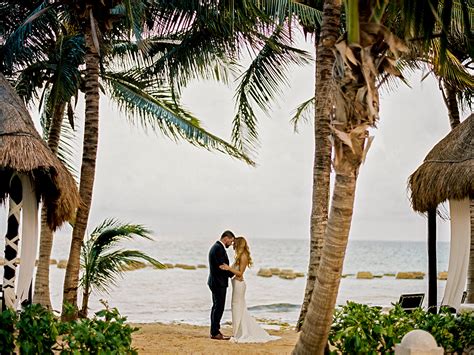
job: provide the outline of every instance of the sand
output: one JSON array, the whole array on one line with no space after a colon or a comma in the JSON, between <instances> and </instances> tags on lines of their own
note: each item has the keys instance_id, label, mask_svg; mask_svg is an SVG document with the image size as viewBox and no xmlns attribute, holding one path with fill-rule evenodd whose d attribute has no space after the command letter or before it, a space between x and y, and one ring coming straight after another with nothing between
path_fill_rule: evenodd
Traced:
<instances>
[{"instance_id":1,"label":"sand","mask_svg":"<svg viewBox=\"0 0 474 355\"><path fill-rule=\"evenodd\" d=\"M269 330L269 334L280 336L282 339L263 344L235 344L227 341L213 340L209 338L209 328L207 327L184 324L171 324L149 323L145 324L132 324L141 329L133 334L133 347L137 349L139 354L290 354L296 343L298 335L293 328L283 328L280 330ZM223 327L221 330L224 335L231 335L232 331L230 327Z\"/></svg>"}]
</instances>

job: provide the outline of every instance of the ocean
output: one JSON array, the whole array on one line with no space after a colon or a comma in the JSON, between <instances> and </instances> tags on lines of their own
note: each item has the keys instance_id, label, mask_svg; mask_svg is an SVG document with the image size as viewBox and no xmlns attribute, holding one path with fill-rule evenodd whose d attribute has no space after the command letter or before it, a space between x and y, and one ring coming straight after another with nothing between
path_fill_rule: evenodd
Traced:
<instances>
[{"instance_id":1,"label":"ocean","mask_svg":"<svg viewBox=\"0 0 474 355\"><path fill-rule=\"evenodd\" d=\"M116 307L132 322L181 322L193 324L209 324L209 312L211 304L211 294L207 286L208 269L185 270L176 268L164 270L149 268L126 272L109 294L92 294L90 304L92 312L101 308L100 299L106 299L111 307ZM427 246L425 242L371 241L354 240L349 242L343 272L350 275L342 279L337 302L340 306L349 300L372 305L388 306L398 300L400 295L406 293L427 293L427 276L422 280L398 280L391 276L385 276L368 280L356 279L354 275L359 271L368 271L378 275L403 271L427 271ZM246 300L250 312L258 319L296 324L306 282L305 278L287 280L274 276L270 278L258 277L257 273L260 268L274 267L289 269L306 273L309 254L309 241L300 239L256 239L249 240L254 266L246 272L247 291ZM164 263L207 264L207 253L214 240L176 239L165 239L128 243L126 247L142 250ZM63 282L65 270L52 265L50 269L53 309L60 310ZM69 239L62 237L56 237L51 258L66 259L69 251ZM448 263L449 243L438 242L438 271L446 271ZM230 321L230 297L231 293L229 288L223 322ZM441 302L446 281L438 281L438 297ZM229 260L233 259L233 250L228 248ZM3 251L3 239L0 246ZM0 274L3 278L3 267Z\"/></svg>"}]
</instances>

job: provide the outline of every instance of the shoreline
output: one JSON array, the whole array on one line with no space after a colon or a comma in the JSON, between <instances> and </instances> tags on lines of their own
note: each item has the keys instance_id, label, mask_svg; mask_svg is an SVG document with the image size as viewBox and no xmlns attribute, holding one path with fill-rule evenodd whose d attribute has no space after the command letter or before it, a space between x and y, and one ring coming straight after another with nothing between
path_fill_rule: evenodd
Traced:
<instances>
[{"instance_id":1,"label":"shoreline","mask_svg":"<svg viewBox=\"0 0 474 355\"><path fill-rule=\"evenodd\" d=\"M294 347L298 338L298 334L293 326L285 327L283 326L278 329L266 329L270 335L280 336L281 339L262 344L258 343L240 344L231 343L227 341L213 340L209 338L209 326L195 325L183 323L174 323L168 324L156 322L158 323L128 323L132 326L140 329L132 334L132 346L141 354L234 354L247 354L251 353L266 354L290 354ZM232 335L232 327L225 325L221 329L223 334L228 335Z\"/></svg>"}]
</instances>

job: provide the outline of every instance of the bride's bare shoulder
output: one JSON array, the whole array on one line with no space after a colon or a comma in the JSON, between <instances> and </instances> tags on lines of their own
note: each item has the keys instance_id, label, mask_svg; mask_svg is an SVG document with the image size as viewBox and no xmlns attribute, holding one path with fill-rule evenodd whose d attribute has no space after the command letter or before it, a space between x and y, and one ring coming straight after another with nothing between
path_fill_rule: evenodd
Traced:
<instances>
[{"instance_id":1,"label":"bride's bare shoulder","mask_svg":"<svg viewBox=\"0 0 474 355\"><path fill-rule=\"evenodd\" d=\"M248 258L246 254L242 254L240 258L239 262L242 266L244 264L247 265L248 263Z\"/></svg>"}]
</instances>

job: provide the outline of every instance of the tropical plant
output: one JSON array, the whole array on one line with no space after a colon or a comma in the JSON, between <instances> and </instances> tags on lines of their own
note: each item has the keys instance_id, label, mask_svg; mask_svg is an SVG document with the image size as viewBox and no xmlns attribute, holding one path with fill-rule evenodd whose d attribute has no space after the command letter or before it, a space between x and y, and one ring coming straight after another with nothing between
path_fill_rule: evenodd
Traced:
<instances>
[{"instance_id":1,"label":"tropical plant","mask_svg":"<svg viewBox=\"0 0 474 355\"><path fill-rule=\"evenodd\" d=\"M426 44L419 40L409 42L410 51L398 64L399 69L419 69L423 66L439 80L449 115L452 129L459 123L459 114L458 105L471 108L474 83L474 77L469 72L472 62L470 54L473 45L469 45L469 32L466 33L461 23L454 21L448 35L446 59L442 60L440 49L440 37L436 37L430 40L429 45L430 49L426 51ZM325 105L330 108L332 95L316 95L298 107L292 120L295 124L295 130L299 121L306 118L312 111L315 116L315 158L313 178L313 198L310 229L311 242L310 247L310 257L305 294L298 322L297 329L299 330L306 314L314 286L321 257L321 249L328 215L331 148L330 139L329 120L330 112L322 116L311 110L315 106L321 110ZM404 26L400 26L400 17L397 12L386 17L385 25L403 37ZM460 2L453 2L454 9L458 13L462 11ZM321 28L316 28L316 39L321 37ZM335 25L338 19L333 15L330 23ZM331 69L323 71L331 78ZM316 92L321 82L316 80ZM322 85L329 87L330 79ZM325 6L335 3L327 0ZM387 79L384 84L390 84L393 82ZM313 6L318 6L317 2L313 3L307 2ZM317 63L316 70L322 66ZM326 19L332 14L325 14ZM345 26L341 25L341 32ZM342 5L338 0L337 5ZM318 54L315 58L318 62ZM333 26L334 32L337 27Z\"/></svg>"},{"instance_id":2,"label":"tropical plant","mask_svg":"<svg viewBox=\"0 0 474 355\"><path fill-rule=\"evenodd\" d=\"M202 129L198 120L178 105L176 94L167 86L163 76L152 79L143 80L139 73L128 68L121 72L106 70L111 64L109 54L114 52L114 42L126 47L133 35L138 41L127 46L130 48L144 47L140 33L145 25L145 17L152 8L144 8L145 2L135 3L133 9L125 6L120 2L105 5L86 2L60 1L49 2L44 1L18 31L23 39L29 28L33 28L37 21L43 21L43 16L54 14L53 20L62 19L66 22L65 26L73 28L84 37L85 55L86 64L83 77L86 100L86 115L84 145L80 192L83 203L78 212L74 227L70 255L65 279L64 302L76 303L80 247L84 234L89 212L95 168L95 161L98 139L98 81L101 76L104 86L118 103L120 107L132 111L134 115L145 127L150 126L163 132L173 138L181 137L197 145L222 151L251 163L249 159L224 141ZM44 31L49 31L48 26L40 26ZM154 21L147 17L147 24ZM129 58L135 56L131 50ZM52 22L53 28L58 22ZM99 69L99 53L101 64Z\"/></svg>"},{"instance_id":3,"label":"tropical plant","mask_svg":"<svg viewBox=\"0 0 474 355\"><path fill-rule=\"evenodd\" d=\"M139 264L141 260L151 263L155 268L164 268L165 266L155 259L143 252L137 250L123 249L118 249L120 243L124 241L133 239L137 237L151 240L150 231L141 225L133 224L125 224L113 219L107 219L94 229L90 236L84 243L81 253L81 261L82 275L80 279L80 284L83 289L82 307L80 313L81 317L87 317L88 303L91 292L95 290L102 292L109 293L111 286L115 285L117 280L128 267L133 267Z\"/></svg>"},{"instance_id":4,"label":"tropical plant","mask_svg":"<svg viewBox=\"0 0 474 355\"><path fill-rule=\"evenodd\" d=\"M106 354L137 354L136 350L132 348L132 333L139 329L125 323L126 317L121 316L116 308L111 308L103 301L105 308L95 313L94 317L66 322L62 322L49 310L39 304L25 306L19 318L15 311L8 309L0 313L0 353L5 354L14 354L16 349L21 354L51 354L55 353L68 354L77 354L81 353L94 354L108 353ZM65 306L74 314L75 306Z\"/></svg>"},{"instance_id":5,"label":"tropical plant","mask_svg":"<svg viewBox=\"0 0 474 355\"><path fill-rule=\"evenodd\" d=\"M109 308L105 302L103 302L106 307L102 310L98 311L91 319L87 318L79 319L74 321L61 323L59 327L62 338L58 345L62 354L78 354L82 353L91 354L137 354L137 352L132 346L132 333L139 329L126 323L126 317L121 316L116 308ZM74 314L74 307L71 308Z\"/></svg>"},{"instance_id":6,"label":"tropical plant","mask_svg":"<svg viewBox=\"0 0 474 355\"><path fill-rule=\"evenodd\" d=\"M19 321L17 322L16 327L18 331L17 343L21 354L53 354L53 347L56 343L58 333L56 317L51 312L40 305L37 304L28 306L21 312Z\"/></svg>"},{"instance_id":7,"label":"tropical plant","mask_svg":"<svg viewBox=\"0 0 474 355\"><path fill-rule=\"evenodd\" d=\"M314 151L313 174L312 205L310 220L310 254L304 298L297 324L297 330L300 330L307 312L315 284L321 258L321 254L328 217L329 204L331 161L332 144L330 138L330 119L334 104L334 94L335 86L332 77L332 70L335 60L334 45L340 34L341 0L325 1L323 9L323 20L320 26L314 26L315 35L316 63L315 92L313 98L298 109L296 117L309 105L314 105ZM315 1L312 6L323 6Z\"/></svg>"},{"instance_id":8,"label":"tropical plant","mask_svg":"<svg viewBox=\"0 0 474 355\"><path fill-rule=\"evenodd\" d=\"M382 312L381 308L350 302L343 306L336 310L334 316L328 340L333 349L332 353L357 354L361 353L368 354L393 354L395 344L400 343L404 335L415 329L422 329L432 334L439 346L443 347L445 353L452 354L467 353L474 345L474 335L472 331L474 324L474 317L469 313L462 313L458 315L443 307L437 315L419 308L410 313L402 309L400 305L396 305L387 312Z\"/></svg>"},{"instance_id":9,"label":"tropical plant","mask_svg":"<svg viewBox=\"0 0 474 355\"><path fill-rule=\"evenodd\" d=\"M428 42L435 32L435 24L438 18L442 17L444 21L451 21L451 13L445 14L445 7L441 9L443 16L433 12L439 9L428 1L416 1L416 6L409 2L377 2L356 0L346 2L346 24L347 32L343 38L336 43L336 62L333 79L337 84L335 112L331 120L331 126L334 145L334 159L333 164L336 175L335 183L328 223L325 234L317 280L302 329L302 333L294 350L298 354L314 353L322 354L326 346L332 315L336 300L352 217L355 190L359 167L364 159L372 139L368 134L368 127L375 127L379 111L378 86L390 75L401 76L400 71L396 67L396 61L408 48L405 43L393 34L383 23L388 10L401 15L403 19L401 24L407 39L415 30ZM441 46L441 51L446 50L446 46ZM441 38L447 34L442 31Z\"/></svg>"},{"instance_id":10,"label":"tropical plant","mask_svg":"<svg viewBox=\"0 0 474 355\"><path fill-rule=\"evenodd\" d=\"M6 310L0 313L0 354L10 354L14 353L15 347L15 325L17 321L17 315L15 311L8 308Z\"/></svg>"}]
</instances>

